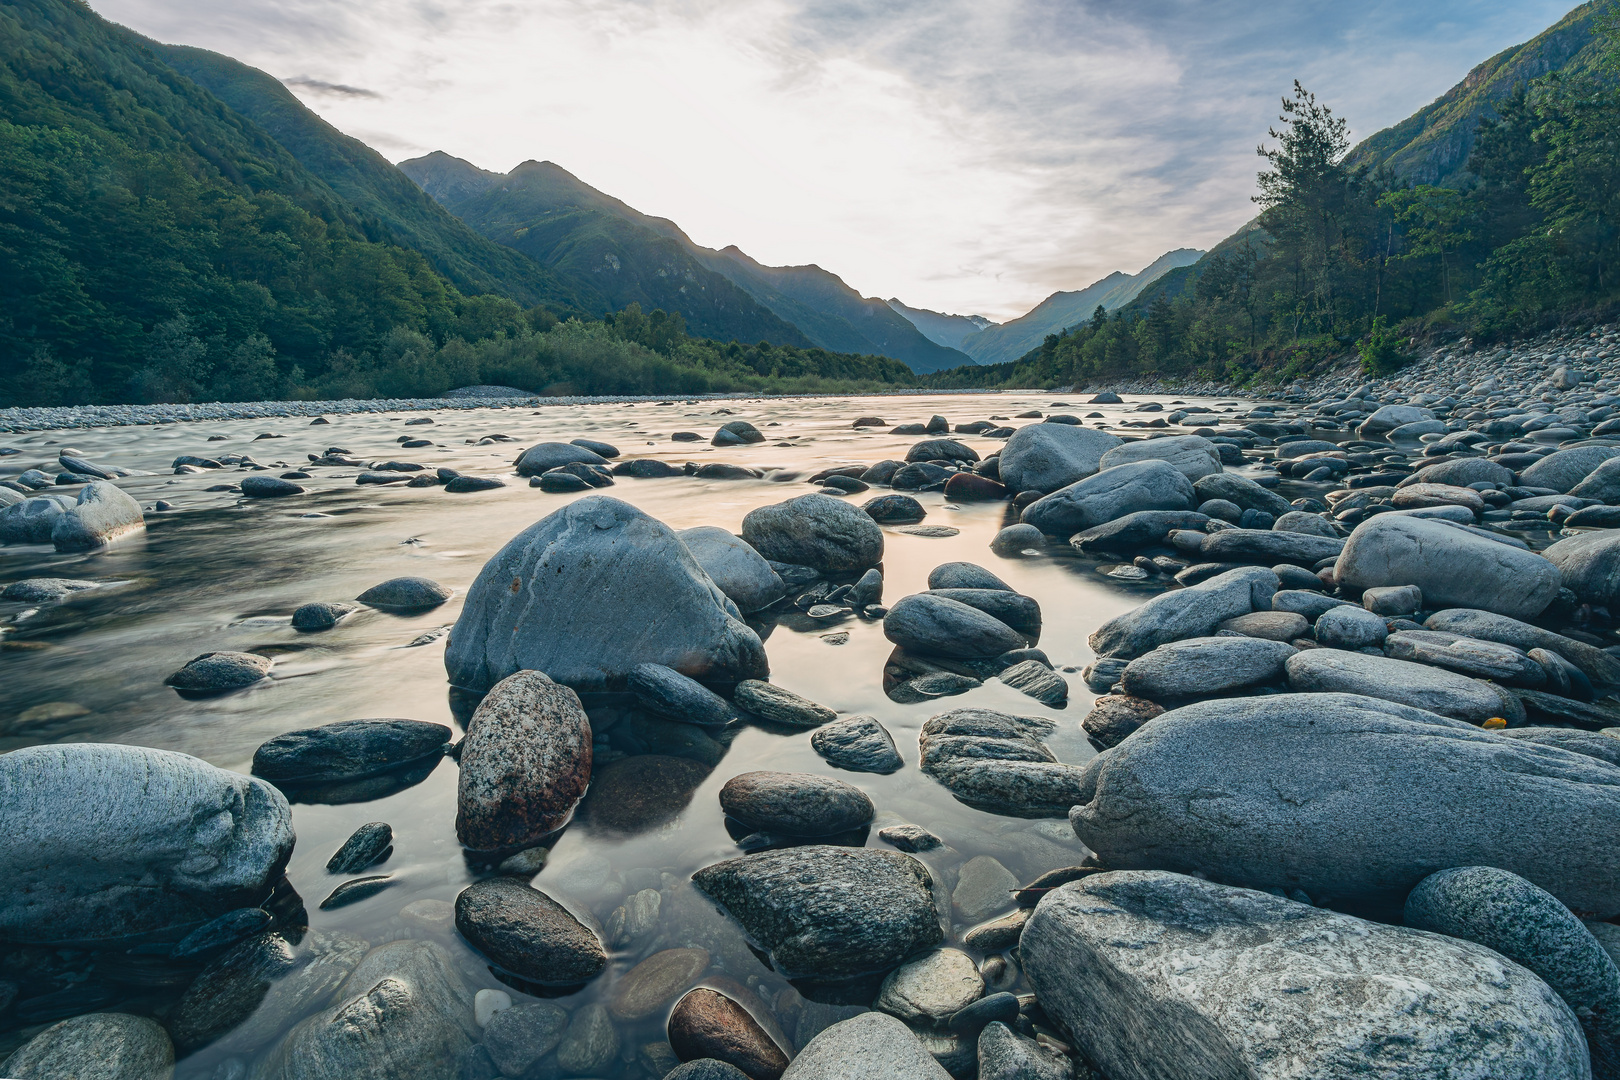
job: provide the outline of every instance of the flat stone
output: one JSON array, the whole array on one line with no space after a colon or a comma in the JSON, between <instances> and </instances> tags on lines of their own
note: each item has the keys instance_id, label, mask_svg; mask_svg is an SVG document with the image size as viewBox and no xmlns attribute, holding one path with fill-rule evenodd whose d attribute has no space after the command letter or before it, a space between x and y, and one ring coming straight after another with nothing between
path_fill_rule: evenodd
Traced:
<instances>
[{"instance_id":1,"label":"flat stone","mask_svg":"<svg viewBox=\"0 0 1620 1080\"><path fill-rule=\"evenodd\" d=\"M736 684L735 695L737 703L755 715L773 722L803 727L817 726L836 719L836 712L781 687L759 680L745 680Z\"/></svg>"},{"instance_id":2,"label":"flat stone","mask_svg":"<svg viewBox=\"0 0 1620 1080\"><path fill-rule=\"evenodd\" d=\"M1002 683L1020 691L1050 707L1061 708L1067 703L1069 691L1068 683L1047 665L1032 659L1012 665L1002 670L998 676Z\"/></svg>"},{"instance_id":3,"label":"flat stone","mask_svg":"<svg viewBox=\"0 0 1620 1080\"><path fill-rule=\"evenodd\" d=\"M406 719L369 719L346 721L288 732L268 740L255 751L252 772L276 784L315 784L357 779L387 773L442 754L452 735L447 725Z\"/></svg>"},{"instance_id":4,"label":"flat stone","mask_svg":"<svg viewBox=\"0 0 1620 1080\"><path fill-rule=\"evenodd\" d=\"M467 887L456 899L456 928L470 944L497 965L523 979L543 985L567 986L582 983L598 975L606 964L606 956L596 935L548 895L513 878L490 878Z\"/></svg>"},{"instance_id":5,"label":"flat stone","mask_svg":"<svg viewBox=\"0 0 1620 1080\"><path fill-rule=\"evenodd\" d=\"M428 610L444 603L452 596L452 590L428 578L407 576L390 579L363 591L357 598L362 603L385 610L408 611Z\"/></svg>"},{"instance_id":6,"label":"flat stone","mask_svg":"<svg viewBox=\"0 0 1620 1080\"><path fill-rule=\"evenodd\" d=\"M858 715L826 724L812 733L810 746L823 758L836 767L853 771L885 774L895 772L903 763L891 735L876 718L868 715Z\"/></svg>"},{"instance_id":7,"label":"flat stone","mask_svg":"<svg viewBox=\"0 0 1620 1080\"><path fill-rule=\"evenodd\" d=\"M1119 682L1126 694L1150 700L1222 695L1249 687L1283 681L1285 662L1299 650L1284 642L1252 637L1199 637L1168 643L1129 662Z\"/></svg>"},{"instance_id":8,"label":"flat stone","mask_svg":"<svg viewBox=\"0 0 1620 1080\"><path fill-rule=\"evenodd\" d=\"M939 949L908 961L887 976L873 1005L873 1009L888 1013L915 1027L943 1029L951 1016L980 998L984 991L984 982L972 958L957 949Z\"/></svg>"},{"instance_id":9,"label":"flat stone","mask_svg":"<svg viewBox=\"0 0 1620 1080\"><path fill-rule=\"evenodd\" d=\"M936 835L916 825L904 824L882 828L878 834L879 838L900 850L909 853L932 850L941 846L943 842Z\"/></svg>"},{"instance_id":10,"label":"flat stone","mask_svg":"<svg viewBox=\"0 0 1620 1080\"><path fill-rule=\"evenodd\" d=\"M671 668L658 664L641 664L631 669L626 679L626 689L636 696L639 704L647 711L670 720L707 726L722 726L739 717L738 709L714 692Z\"/></svg>"},{"instance_id":11,"label":"flat stone","mask_svg":"<svg viewBox=\"0 0 1620 1080\"><path fill-rule=\"evenodd\" d=\"M858 788L833 778L801 773L754 771L733 776L722 788L719 798L723 811L754 831L800 837L830 836L850 831L870 823L876 813L871 799Z\"/></svg>"},{"instance_id":12,"label":"flat stone","mask_svg":"<svg viewBox=\"0 0 1620 1080\"><path fill-rule=\"evenodd\" d=\"M21 580L13 583L0 592L0 599L29 603L43 603L54 602L74 593L99 587L98 582L64 578L39 577Z\"/></svg>"},{"instance_id":13,"label":"flat stone","mask_svg":"<svg viewBox=\"0 0 1620 1080\"><path fill-rule=\"evenodd\" d=\"M1620 686L1620 659L1598 648L1512 618L1487 611L1461 608L1439 610L1424 623L1425 629L1454 633L1467 637L1501 643L1526 651L1539 648L1555 653L1574 664L1597 686Z\"/></svg>"},{"instance_id":14,"label":"flat stone","mask_svg":"<svg viewBox=\"0 0 1620 1080\"><path fill-rule=\"evenodd\" d=\"M1104 624L1087 639L1098 657L1134 659L1164 644L1187 638L1209 636L1226 620L1269 608L1279 583L1276 573L1266 568L1253 567L1229 570L1190 587L1161 594Z\"/></svg>"},{"instance_id":15,"label":"flat stone","mask_svg":"<svg viewBox=\"0 0 1620 1080\"><path fill-rule=\"evenodd\" d=\"M608 1007L610 1014L619 1021L640 1021L653 1016L690 986L709 966L710 954L701 948L676 948L656 952L630 969L618 980Z\"/></svg>"},{"instance_id":16,"label":"flat stone","mask_svg":"<svg viewBox=\"0 0 1620 1080\"><path fill-rule=\"evenodd\" d=\"M1347 693L1379 698L1480 725L1495 716L1522 722L1522 708L1510 692L1486 682L1422 664L1356 652L1325 648L1298 652L1286 661L1288 684L1293 691L1321 693Z\"/></svg>"},{"instance_id":17,"label":"flat stone","mask_svg":"<svg viewBox=\"0 0 1620 1080\"><path fill-rule=\"evenodd\" d=\"M1001 1021L985 1026L977 1041L978 1080L1073 1080L1075 1066L1066 1056L1044 1049L1036 1041L1015 1033Z\"/></svg>"},{"instance_id":18,"label":"flat stone","mask_svg":"<svg viewBox=\"0 0 1620 1080\"><path fill-rule=\"evenodd\" d=\"M242 495L252 498L269 498L290 496L305 493L306 489L300 485L284 479L259 475L244 478L239 484Z\"/></svg>"},{"instance_id":19,"label":"flat stone","mask_svg":"<svg viewBox=\"0 0 1620 1080\"><path fill-rule=\"evenodd\" d=\"M957 885L952 893L952 902L965 918L971 921L978 921L1013 907L1012 892L1019 887L1019 880L993 857L981 855L969 860L960 870Z\"/></svg>"},{"instance_id":20,"label":"flat stone","mask_svg":"<svg viewBox=\"0 0 1620 1080\"><path fill-rule=\"evenodd\" d=\"M1028 505L1022 512L1022 523L1033 525L1045 534L1066 537L1134 512L1152 510L1191 511L1197 504L1191 481L1178 469L1165 461L1145 460L1106 469L1092 476L1062 488Z\"/></svg>"},{"instance_id":21,"label":"flat stone","mask_svg":"<svg viewBox=\"0 0 1620 1080\"><path fill-rule=\"evenodd\" d=\"M1307 618L1295 612L1274 611L1258 611L1226 620L1219 624L1218 629L1253 637L1282 642L1290 642L1307 634L1311 624Z\"/></svg>"},{"instance_id":22,"label":"flat stone","mask_svg":"<svg viewBox=\"0 0 1620 1080\"><path fill-rule=\"evenodd\" d=\"M270 658L251 653L233 652L210 652L194 658L165 680L165 684L185 693L204 694L221 693L250 686L268 677L273 662Z\"/></svg>"},{"instance_id":23,"label":"flat stone","mask_svg":"<svg viewBox=\"0 0 1620 1080\"><path fill-rule=\"evenodd\" d=\"M894 604L884 618L884 634L891 641L909 651L926 655L967 658L995 656L1026 645L1026 639L1006 623L958 600L932 592L906 596Z\"/></svg>"},{"instance_id":24,"label":"flat stone","mask_svg":"<svg viewBox=\"0 0 1620 1080\"><path fill-rule=\"evenodd\" d=\"M791 1062L781 1080L946 1080L950 1075L929 1052L914 1032L898 1019L881 1012L868 1012L834 1024L816 1035Z\"/></svg>"},{"instance_id":25,"label":"flat stone","mask_svg":"<svg viewBox=\"0 0 1620 1080\"><path fill-rule=\"evenodd\" d=\"M733 1065L754 1080L779 1080L788 1065L788 1055L742 1005L717 990L701 987L690 991L676 1004L667 1023L667 1038L681 1061L712 1059Z\"/></svg>"}]
</instances>

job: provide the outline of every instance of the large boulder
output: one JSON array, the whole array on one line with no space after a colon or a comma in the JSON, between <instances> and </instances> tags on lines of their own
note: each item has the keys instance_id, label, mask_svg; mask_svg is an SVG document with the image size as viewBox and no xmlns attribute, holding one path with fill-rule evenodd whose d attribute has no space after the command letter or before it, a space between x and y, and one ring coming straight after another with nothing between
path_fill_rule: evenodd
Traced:
<instances>
[{"instance_id":1,"label":"large boulder","mask_svg":"<svg viewBox=\"0 0 1620 1080\"><path fill-rule=\"evenodd\" d=\"M1620 504L1620 458L1611 457L1599 464L1567 493L1578 498L1595 500L1610 505Z\"/></svg>"},{"instance_id":2,"label":"large boulder","mask_svg":"<svg viewBox=\"0 0 1620 1080\"><path fill-rule=\"evenodd\" d=\"M569 443L550 442L538 444L524 450L513 463L519 476L539 476L553 469L576 463L611 466L612 462L588 449Z\"/></svg>"},{"instance_id":3,"label":"large boulder","mask_svg":"<svg viewBox=\"0 0 1620 1080\"><path fill-rule=\"evenodd\" d=\"M592 773L592 729L576 692L553 681L540 671L522 671L499 682L478 706L470 721L459 759L457 834L463 846L483 852L526 847L565 825L585 793Z\"/></svg>"},{"instance_id":4,"label":"large boulder","mask_svg":"<svg viewBox=\"0 0 1620 1080\"><path fill-rule=\"evenodd\" d=\"M785 594L786 587L769 562L750 546L732 533L713 525L682 530L677 534L699 564L719 588L745 614L767 607Z\"/></svg>"},{"instance_id":5,"label":"large boulder","mask_svg":"<svg viewBox=\"0 0 1620 1080\"><path fill-rule=\"evenodd\" d=\"M1079 1049L1112 1080L1358 1078L1390 1080L1527 1080L1554 1076L1582 1080L1591 1076L1579 1027L1571 1010L1536 977L1485 948L1416 930L1366 921L1259 892L1162 872L1116 872L1091 876L1056 888L1041 901L1022 933L1019 951L1042 1008L1075 1036Z\"/></svg>"},{"instance_id":6,"label":"large boulder","mask_svg":"<svg viewBox=\"0 0 1620 1080\"><path fill-rule=\"evenodd\" d=\"M1171 464L1158 460L1145 460L1105 469L1085 479L1060 489L1032 503L1024 509L1020 519L1049 535L1068 536L1134 512L1148 510L1193 510L1197 504L1191 480Z\"/></svg>"},{"instance_id":7,"label":"large boulder","mask_svg":"<svg viewBox=\"0 0 1620 1080\"><path fill-rule=\"evenodd\" d=\"M0 844L0 939L35 945L118 940L144 934L183 936L186 930L229 911L263 903L285 866L294 844L291 811L285 798L266 782L219 769L185 754L123 745L72 743L30 747L0 755L0 820L7 822Z\"/></svg>"},{"instance_id":8,"label":"large boulder","mask_svg":"<svg viewBox=\"0 0 1620 1080\"><path fill-rule=\"evenodd\" d=\"M1523 709L1514 695L1490 682L1427 665L1394 658L1332 648L1322 648L1298 652L1286 660L1287 680L1293 690L1309 693L1347 693L1382 699L1478 724L1497 717L1523 722ZM1332 617L1334 612L1325 613L1319 623Z\"/></svg>"},{"instance_id":9,"label":"large boulder","mask_svg":"<svg viewBox=\"0 0 1620 1080\"><path fill-rule=\"evenodd\" d=\"M1418 585L1426 604L1436 607L1478 608L1517 618L1535 617L1548 606L1560 587L1559 569L1540 555L1505 543L1500 543L1444 521L1384 513L1356 526L1333 568L1339 588L1352 596L1380 586Z\"/></svg>"},{"instance_id":10,"label":"large boulder","mask_svg":"<svg viewBox=\"0 0 1620 1080\"><path fill-rule=\"evenodd\" d=\"M1463 723L1396 703L1356 695L1325 693L1207 701L1164 713L1084 766L1084 796L1069 816L1077 835L1111 869L1171 869L1253 888L1303 889L1313 900L1354 899L1398 903L1426 875L1451 866L1486 864L1512 870L1547 890L1573 909L1606 919L1620 911L1620 771L1600 760L1559 749L1495 735Z\"/></svg>"},{"instance_id":11,"label":"large boulder","mask_svg":"<svg viewBox=\"0 0 1620 1080\"><path fill-rule=\"evenodd\" d=\"M1359 426L1359 434L1364 437L1386 433L1404 425L1435 418L1432 411L1424 407L1391 404L1380 407L1367 417Z\"/></svg>"},{"instance_id":12,"label":"large boulder","mask_svg":"<svg viewBox=\"0 0 1620 1080\"><path fill-rule=\"evenodd\" d=\"M1588 445L1554 452L1543 457L1520 472L1518 483L1525 487L1548 488L1561 493L1570 492L1606 461L1620 456L1620 447L1601 445Z\"/></svg>"},{"instance_id":13,"label":"large boulder","mask_svg":"<svg viewBox=\"0 0 1620 1080\"><path fill-rule=\"evenodd\" d=\"M900 852L827 846L808 846L745 856L704 867L692 876L696 886L737 918L752 939L768 953L773 968L785 977L840 980L893 968L909 956L942 940L943 935L933 900L933 880L922 863Z\"/></svg>"},{"instance_id":14,"label":"large boulder","mask_svg":"<svg viewBox=\"0 0 1620 1080\"><path fill-rule=\"evenodd\" d=\"M1021 428L1008 438L999 455L999 476L1010 492L1033 491L1049 493L1090 476L1099 470L1102 455L1120 445L1123 440L1105 432L1069 424L1032 424Z\"/></svg>"},{"instance_id":15,"label":"large boulder","mask_svg":"<svg viewBox=\"0 0 1620 1080\"><path fill-rule=\"evenodd\" d=\"M96 480L80 490L76 503L55 520L51 533L51 541L59 552L81 552L103 546L131 533L144 529L144 519L138 501L108 481Z\"/></svg>"},{"instance_id":16,"label":"large boulder","mask_svg":"<svg viewBox=\"0 0 1620 1080\"><path fill-rule=\"evenodd\" d=\"M1220 454L1214 443L1198 435L1186 435L1140 440L1123 443L1104 454L1100 464L1104 470L1123 464L1151 460L1165 461L1182 473L1192 482L1205 476L1223 471Z\"/></svg>"},{"instance_id":17,"label":"large boulder","mask_svg":"<svg viewBox=\"0 0 1620 1080\"><path fill-rule=\"evenodd\" d=\"M1563 585L1583 601L1606 606L1613 604L1620 595L1620 530L1606 529L1583 533L1561 540L1547 548L1543 554L1559 571Z\"/></svg>"},{"instance_id":18,"label":"large boulder","mask_svg":"<svg viewBox=\"0 0 1620 1080\"><path fill-rule=\"evenodd\" d=\"M1301 531L1279 531L1239 528L1222 530L1207 537L1202 544L1200 555L1209 562L1260 562L1270 565L1286 563L1309 567L1324 559L1335 557L1342 552L1346 541L1336 536L1316 535Z\"/></svg>"},{"instance_id":19,"label":"large boulder","mask_svg":"<svg viewBox=\"0 0 1620 1080\"><path fill-rule=\"evenodd\" d=\"M898 1019L883 1012L867 1012L829 1026L814 1037L792 1061L782 1076L782 1080L948 1080L950 1075L931 1054L915 1033Z\"/></svg>"},{"instance_id":20,"label":"large boulder","mask_svg":"<svg viewBox=\"0 0 1620 1080\"><path fill-rule=\"evenodd\" d=\"M1501 465L1483 458L1458 458L1423 467L1397 483L1397 489L1419 484L1438 484L1465 487L1478 482L1485 482L1504 487L1513 485L1517 482L1512 471Z\"/></svg>"},{"instance_id":21,"label":"large boulder","mask_svg":"<svg viewBox=\"0 0 1620 1080\"><path fill-rule=\"evenodd\" d=\"M972 606L935 592L926 592L904 597L889 610L883 621L884 634L891 641L909 651L926 655L967 658L993 657L1025 646L1025 637L1000 620Z\"/></svg>"},{"instance_id":22,"label":"large boulder","mask_svg":"<svg viewBox=\"0 0 1620 1080\"><path fill-rule=\"evenodd\" d=\"M555 681L583 689L600 689L620 681L639 663L660 663L697 679L726 682L769 674L761 639L740 619L740 612L702 569L674 531L631 505L610 497L593 495L578 499L521 532L487 563L470 589L444 655L452 684L481 691L522 669L545 671Z\"/></svg>"},{"instance_id":23,"label":"large boulder","mask_svg":"<svg viewBox=\"0 0 1620 1080\"><path fill-rule=\"evenodd\" d=\"M38 1033L0 1065L0 1073L18 1080L51 1080L58 1077L79 1080L167 1080L172 1076L175 1059L174 1045L165 1029L152 1019L119 1013L88 1013L57 1023Z\"/></svg>"},{"instance_id":24,"label":"large boulder","mask_svg":"<svg viewBox=\"0 0 1620 1080\"><path fill-rule=\"evenodd\" d=\"M1200 477L1193 483L1198 503L1216 499L1227 500L1242 509L1252 509L1278 517L1290 511L1291 505L1288 500L1248 478L1234 473L1220 472Z\"/></svg>"},{"instance_id":25,"label":"large boulder","mask_svg":"<svg viewBox=\"0 0 1620 1080\"><path fill-rule=\"evenodd\" d=\"M768 560L812 567L833 576L857 576L881 562L884 544L882 531L869 513L833 497L817 493L754 509L743 518L742 538Z\"/></svg>"},{"instance_id":26,"label":"large boulder","mask_svg":"<svg viewBox=\"0 0 1620 1080\"><path fill-rule=\"evenodd\" d=\"M1170 642L1186 638L1212 636L1224 621L1254 612L1269 610L1280 583L1276 572L1262 567L1244 567L1222 573L1188 588L1163 593L1101 625L1087 640L1096 656L1130 660Z\"/></svg>"}]
</instances>

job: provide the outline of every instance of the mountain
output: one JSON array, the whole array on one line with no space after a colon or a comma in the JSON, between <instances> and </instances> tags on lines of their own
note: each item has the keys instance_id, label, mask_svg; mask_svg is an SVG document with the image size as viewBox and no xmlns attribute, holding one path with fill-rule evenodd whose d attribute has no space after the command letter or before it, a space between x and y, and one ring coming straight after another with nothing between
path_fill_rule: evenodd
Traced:
<instances>
[{"instance_id":1,"label":"mountain","mask_svg":"<svg viewBox=\"0 0 1620 1080\"><path fill-rule=\"evenodd\" d=\"M960 347L979 364L992 364L1015 360L1042 343L1047 335L1054 334L1088 319L1099 305L1109 310L1129 304L1144 289L1169 271L1195 263L1205 254L1197 249L1181 248L1165 254L1137 274L1129 275L1117 271L1081 290L1055 292L1025 315L1003 324L991 326L963 339Z\"/></svg>"},{"instance_id":2,"label":"mountain","mask_svg":"<svg viewBox=\"0 0 1620 1080\"><path fill-rule=\"evenodd\" d=\"M1528 42L1509 48L1474 68L1459 84L1408 118L1367 138L1350 152L1347 160L1351 165L1388 166L1397 176L1418 183L1460 185L1468 179L1465 169L1480 118L1526 82L1555 70L1577 75L1596 71L1605 47L1595 32L1595 21L1616 11L1614 0L1594 0L1572 10L1563 19Z\"/></svg>"},{"instance_id":3,"label":"mountain","mask_svg":"<svg viewBox=\"0 0 1620 1080\"><path fill-rule=\"evenodd\" d=\"M836 276L816 266L767 267L732 246L720 251L695 244L674 222L645 214L583 182L552 162L526 162L507 174L491 173L441 151L399 163L399 169L453 214L489 239L511 246L568 281L600 313L635 303L681 313L692 333L723 340L818 346L832 351L888 356L924 372L971 362L967 356L935 344L880 300L863 298Z\"/></svg>"},{"instance_id":4,"label":"mountain","mask_svg":"<svg viewBox=\"0 0 1620 1080\"><path fill-rule=\"evenodd\" d=\"M364 218L381 225L387 240L421 252L436 270L468 294L497 293L529 306L543 304L566 311L579 306L579 298L550 271L477 233L451 214L371 147L338 131L303 105L278 79L228 57L200 49L146 41L146 46L176 69L266 131Z\"/></svg>"},{"instance_id":5,"label":"mountain","mask_svg":"<svg viewBox=\"0 0 1620 1080\"><path fill-rule=\"evenodd\" d=\"M979 315L963 316L913 308L896 298L891 298L886 301L891 308L902 315L930 340L949 348L958 348L966 336L999 324Z\"/></svg>"}]
</instances>

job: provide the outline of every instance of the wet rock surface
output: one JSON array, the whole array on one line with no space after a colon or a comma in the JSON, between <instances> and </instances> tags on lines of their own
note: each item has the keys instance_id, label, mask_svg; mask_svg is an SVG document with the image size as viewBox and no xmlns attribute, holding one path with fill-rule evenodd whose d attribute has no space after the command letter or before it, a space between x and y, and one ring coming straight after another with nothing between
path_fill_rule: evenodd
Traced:
<instances>
[{"instance_id":1,"label":"wet rock surface","mask_svg":"<svg viewBox=\"0 0 1620 1080\"><path fill-rule=\"evenodd\" d=\"M468 887L455 901L455 928L474 947L498 965L519 977L542 985L574 985L599 975L607 960L598 937L546 893L511 878L491 878Z\"/></svg>"}]
</instances>

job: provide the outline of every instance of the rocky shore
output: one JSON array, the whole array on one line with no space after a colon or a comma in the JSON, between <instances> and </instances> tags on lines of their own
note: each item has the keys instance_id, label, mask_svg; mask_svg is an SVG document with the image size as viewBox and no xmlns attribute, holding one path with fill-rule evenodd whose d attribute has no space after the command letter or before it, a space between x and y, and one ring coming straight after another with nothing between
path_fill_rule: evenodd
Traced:
<instances>
[{"instance_id":1,"label":"rocky shore","mask_svg":"<svg viewBox=\"0 0 1620 1080\"><path fill-rule=\"evenodd\" d=\"M0 1071L10 1076L341 1078L1038 1078L1287 1077L1516 1078L1620 1075L1620 490L1620 379L1607 333L1509 354L1446 354L1384 382L1328 384L1269 405L1119 399L1113 391L1013 415L910 423L851 416L846 429L906 436L904 456L772 478L811 486L747 511L738 530L672 527L633 503L630 484L765 479L759 469L713 461L678 466L588 437L523 445L500 477L329 451L285 470L195 447L172 462L177 491L208 485L287 506L341 484L467 499L520 482L566 500L505 543L466 589L442 659L464 732L421 720L361 719L288 731L260 745L248 777L169 751L78 741L0 754L0 868L16 886L0 898L0 1019L31 1034ZM474 879L453 897L406 903L382 941L312 917L300 896L291 807L299 802L365 801L442 762L457 770L454 840ZM123 543L152 513L120 489L129 473L64 447L56 476L36 468L0 482L0 540L75 553ZM540 873L570 828L644 815L675 820L710 775L731 848L684 876L638 866L609 894L600 875ZM927 708L914 742L871 713L848 715L772 681L772 630L869 626L893 647L881 663L887 703ZM320 912L362 911L413 881L397 819L364 823L329 857ZM1081 650L1048 631L1063 597L1020 593L1002 576L1028 562L1060 564L1140 600L1095 623L1081 672L1049 656ZM1034 823L995 854L963 855L915 813L895 814L875 780L912 769L920 785L995 821ZM957 535L924 501L1002 513L982 559L937 561L922 588L896 595L895 538ZM415 574L382 580L355 597L312 596L289 617L306 635L335 635L357 611L433 612L457 590ZM218 650L175 662L174 693L220 699L265 685L280 655ZM730 767L725 749L744 732L812 747L824 770ZM57 604L98 582L33 576L7 585L5 599ZM1081 695L1093 757L1060 760L1056 712ZM133 1010L84 990L134 974L173 993ZM767 441L750 420L693 435L723 452Z\"/></svg>"}]
</instances>

